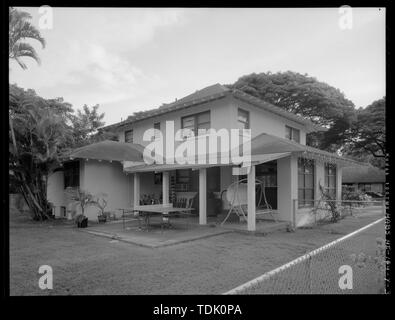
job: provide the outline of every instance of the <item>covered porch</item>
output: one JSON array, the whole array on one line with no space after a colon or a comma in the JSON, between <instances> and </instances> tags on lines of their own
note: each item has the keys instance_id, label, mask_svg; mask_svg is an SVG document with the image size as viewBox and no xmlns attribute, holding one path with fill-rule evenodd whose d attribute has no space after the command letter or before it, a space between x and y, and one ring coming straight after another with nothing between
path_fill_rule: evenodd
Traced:
<instances>
[{"instance_id":1,"label":"covered porch","mask_svg":"<svg viewBox=\"0 0 395 320\"><path fill-rule=\"evenodd\" d=\"M141 182L146 180L141 178L146 174L157 175L161 194L159 203L165 206L172 205L176 207L174 193L182 193L182 179L186 176L190 176L191 181L184 183L189 186L183 191L195 193L195 196L191 206L196 216L191 216L192 220L202 226L208 225L212 202L207 206L213 194L221 203L221 209L215 220L215 224L222 227L239 230L254 231L274 222L295 227L299 226L309 220L303 215L309 215L311 210L308 206L321 197L320 188L332 189L334 199L341 199L341 168L351 164L355 165L355 162L321 150L299 144L289 140L265 134L261 134L251 140L251 161L248 166L242 167L234 163L222 164L189 164L152 164L124 166L124 171L133 177L133 206L137 207L142 204ZM244 213L237 212L229 199L225 200L228 187L233 184L238 184L239 180L245 198L241 202ZM257 189L257 185L263 185L265 208L262 208ZM300 160L309 160L312 164L311 168L301 168ZM236 213L236 220L228 219L220 220L222 217ZM215 190L208 190L215 184L221 186ZM328 167L333 168L331 177L327 173ZM216 175L218 181L213 181Z\"/></svg>"},{"instance_id":2,"label":"covered porch","mask_svg":"<svg viewBox=\"0 0 395 320\"><path fill-rule=\"evenodd\" d=\"M285 167L289 165L289 161L280 161L286 158L290 159L290 153L276 153L263 156L248 168L242 168L241 172L235 173L235 166L225 165L153 165L126 169L129 175L133 175L133 208L147 204L158 203L164 206L170 205L176 207L180 206L180 198L188 196L191 201L186 207L194 208L188 218L180 217L176 222L186 222L190 224L209 225L220 227L229 230L244 231L242 230L266 232L274 226L287 227L289 219L281 214L280 208L282 195L286 192L287 183L278 184L278 178L283 179L281 172L287 172ZM229 188L236 185L241 187L237 188L242 196L232 195L236 191ZM238 209L240 205L244 211L243 216ZM151 193L147 203L147 195L150 191ZM149 186L147 181L155 181Z\"/></svg>"}]
</instances>

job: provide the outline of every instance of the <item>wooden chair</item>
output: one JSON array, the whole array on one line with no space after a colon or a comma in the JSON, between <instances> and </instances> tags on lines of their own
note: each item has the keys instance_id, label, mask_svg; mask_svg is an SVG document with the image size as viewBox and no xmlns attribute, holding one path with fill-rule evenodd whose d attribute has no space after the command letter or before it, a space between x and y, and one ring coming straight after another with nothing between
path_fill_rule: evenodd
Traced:
<instances>
[{"instance_id":1,"label":"wooden chair","mask_svg":"<svg viewBox=\"0 0 395 320\"><path fill-rule=\"evenodd\" d=\"M173 203L174 207L182 208L186 208L188 209L193 208L194 200L197 194L197 192L176 192L176 200L174 204ZM180 214L188 216L192 216L191 211L182 211L184 212L180 212ZM189 230L189 222L187 219L187 227Z\"/></svg>"},{"instance_id":2,"label":"wooden chair","mask_svg":"<svg viewBox=\"0 0 395 320\"><path fill-rule=\"evenodd\" d=\"M196 198L197 192L176 192L176 200L174 204L174 207L183 208L188 208L188 209L193 207L194 200L195 196ZM186 213L190 213L188 212L186 211Z\"/></svg>"}]
</instances>

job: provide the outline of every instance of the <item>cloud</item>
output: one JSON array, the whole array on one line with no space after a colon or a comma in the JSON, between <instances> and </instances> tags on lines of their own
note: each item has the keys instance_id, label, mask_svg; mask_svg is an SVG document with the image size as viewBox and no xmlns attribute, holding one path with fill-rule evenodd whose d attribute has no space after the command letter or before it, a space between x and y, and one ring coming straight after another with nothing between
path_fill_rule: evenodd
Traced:
<instances>
[{"instance_id":1,"label":"cloud","mask_svg":"<svg viewBox=\"0 0 395 320\"><path fill-rule=\"evenodd\" d=\"M131 98L144 92L144 88L160 82L157 74L148 74L143 70L134 65L132 61L133 52L152 41L157 33L164 28L172 26L182 21L182 11L177 9L92 9L56 8L54 12L54 29L42 32L47 41L47 46L44 50L38 49L42 62L42 66L37 66L34 61L27 61L30 70L23 71L15 64L11 65L10 81L26 88L32 88L45 97L62 96L78 107L85 103L89 104L98 103L108 103ZM33 22L37 25L37 15L32 8Z\"/></svg>"}]
</instances>

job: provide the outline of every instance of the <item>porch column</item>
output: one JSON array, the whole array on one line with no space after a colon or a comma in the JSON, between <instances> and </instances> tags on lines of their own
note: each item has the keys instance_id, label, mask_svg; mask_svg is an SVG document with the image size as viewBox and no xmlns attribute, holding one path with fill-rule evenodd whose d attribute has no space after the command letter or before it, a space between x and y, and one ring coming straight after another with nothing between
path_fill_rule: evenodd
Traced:
<instances>
[{"instance_id":1,"label":"porch column","mask_svg":"<svg viewBox=\"0 0 395 320\"><path fill-rule=\"evenodd\" d=\"M163 201L162 199L163 204L169 204L169 173L168 171L164 171L163 173L162 184L162 193Z\"/></svg>"},{"instance_id":2,"label":"porch column","mask_svg":"<svg viewBox=\"0 0 395 320\"><path fill-rule=\"evenodd\" d=\"M248 173L247 180L247 192L248 214L248 231L255 231L256 229L256 207L255 186L255 165L251 165Z\"/></svg>"},{"instance_id":3,"label":"porch column","mask_svg":"<svg viewBox=\"0 0 395 320\"><path fill-rule=\"evenodd\" d=\"M140 177L139 173L134 173L134 187L133 191L134 193L133 202L134 206L138 206L140 203Z\"/></svg>"},{"instance_id":4,"label":"porch column","mask_svg":"<svg viewBox=\"0 0 395 320\"><path fill-rule=\"evenodd\" d=\"M199 169L199 225L203 225L207 224L207 198L206 200L207 194L207 182L206 184L207 177L207 173L206 168L202 168L204 169Z\"/></svg>"}]
</instances>

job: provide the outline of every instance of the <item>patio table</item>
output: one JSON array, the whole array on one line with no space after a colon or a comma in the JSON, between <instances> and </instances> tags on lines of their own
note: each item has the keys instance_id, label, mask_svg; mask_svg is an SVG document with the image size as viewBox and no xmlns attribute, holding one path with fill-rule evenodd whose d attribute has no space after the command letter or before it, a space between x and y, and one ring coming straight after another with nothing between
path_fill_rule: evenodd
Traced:
<instances>
[{"instance_id":1,"label":"patio table","mask_svg":"<svg viewBox=\"0 0 395 320\"><path fill-rule=\"evenodd\" d=\"M170 222L170 218L173 213L178 214L184 214L188 211L195 210L192 208L185 208L173 207L172 204L168 205L158 204L153 205L142 205L136 206L132 208L120 208L123 212L123 221L124 219L124 215L125 211L133 212L137 211L143 215L146 228L150 227L149 226L150 216L157 215L161 215L162 219L161 230L166 225L171 226ZM123 223L124 228L126 223Z\"/></svg>"}]
</instances>

